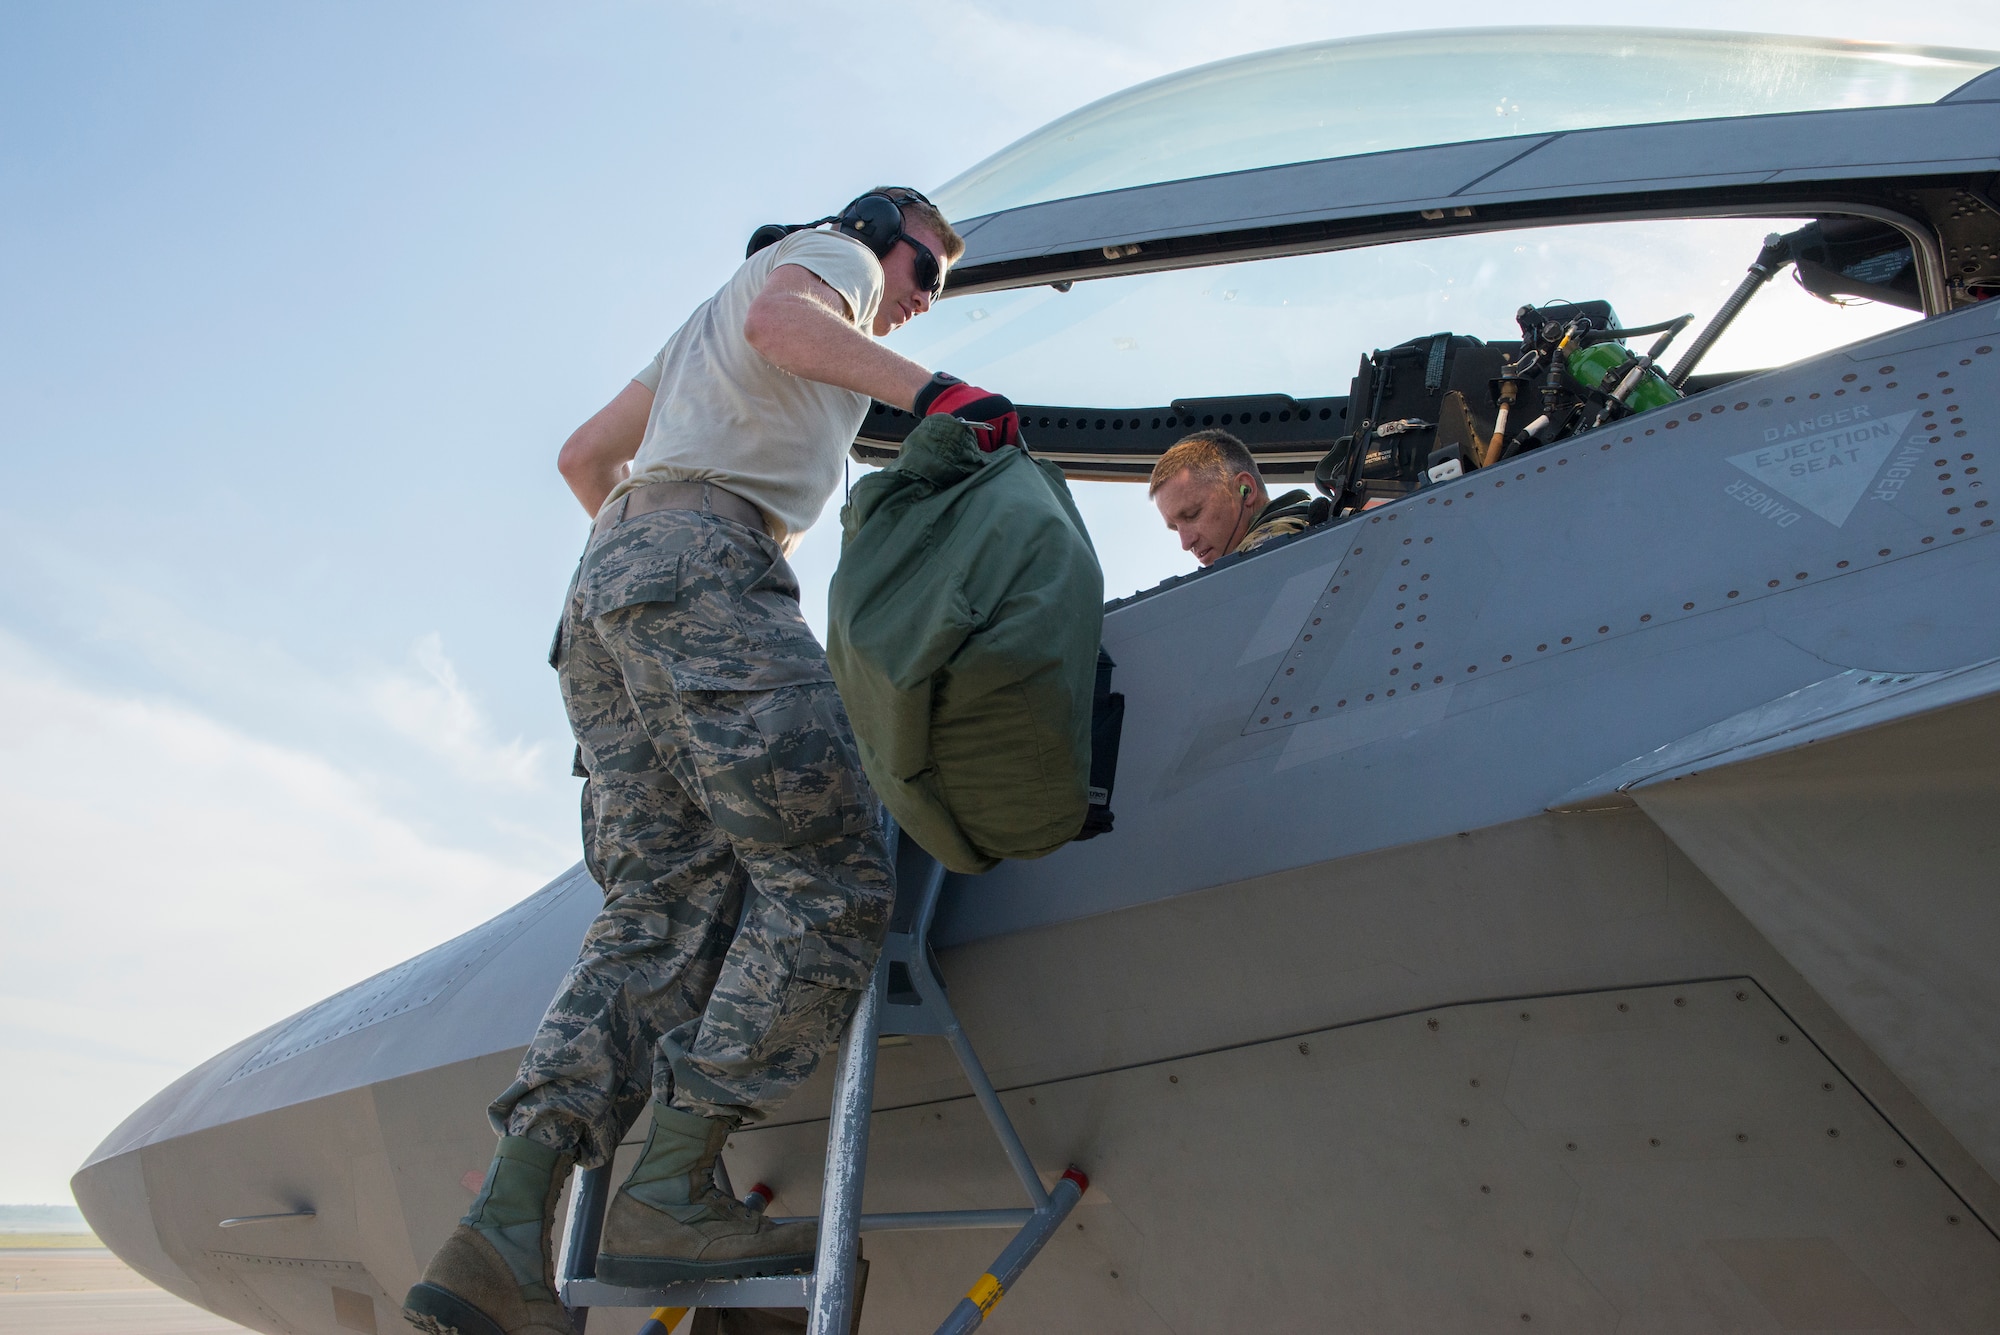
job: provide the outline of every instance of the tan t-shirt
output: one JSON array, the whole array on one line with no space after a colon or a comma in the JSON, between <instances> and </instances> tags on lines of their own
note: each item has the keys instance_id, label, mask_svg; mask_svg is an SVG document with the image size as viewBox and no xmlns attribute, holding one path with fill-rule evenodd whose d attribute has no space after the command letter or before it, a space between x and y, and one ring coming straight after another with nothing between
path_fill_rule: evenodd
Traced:
<instances>
[{"instance_id":1,"label":"tan t-shirt","mask_svg":"<svg viewBox=\"0 0 2000 1335\"><path fill-rule=\"evenodd\" d=\"M776 266L793 263L811 271L845 299L857 329L870 332L885 283L879 260L862 244L834 232L798 231L748 258L718 293L698 308L635 379L655 391L650 417L629 478L611 491L607 505L635 487L657 481L711 480L754 502L765 515L772 536L788 551L818 516L841 479L842 465L870 405L869 396L789 374L761 356L743 335L748 310Z\"/></svg>"}]
</instances>

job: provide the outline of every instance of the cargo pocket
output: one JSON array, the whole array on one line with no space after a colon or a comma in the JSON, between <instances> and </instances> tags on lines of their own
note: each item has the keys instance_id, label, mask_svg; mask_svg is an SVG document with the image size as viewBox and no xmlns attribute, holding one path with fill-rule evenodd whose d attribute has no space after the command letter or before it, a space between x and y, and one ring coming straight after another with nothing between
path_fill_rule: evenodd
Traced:
<instances>
[{"instance_id":1,"label":"cargo pocket","mask_svg":"<svg viewBox=\"0 0 2000 1335\"><path fill-rule=\"evenodd\" d=\"M834 1048L857 1006L863 989L869 984L880 948L878 944L859 938L814 935L803 939L773 1035L774 1056L785 1053L810 1054L813 1060Z\"/></svg>"},{"instance_id":2,"label":"cargo pocket","mask_svg":"<svg viewBox=\"0 0 2000 1335\"><path fill-rule=\"evenodd\" d=\"M851 731L833 683L822 681L779 687L751 704L749 712L770 762L773 805L783 825L787 845L807 844L863 832L875 822L873 803L853 744Z\"/></svg>"},{"instance_id":3,"label":"cargo pocket","mask_svg":"<svg viewBox=\"0 0 2000 1335\"><path fill-rule=\"evenodd\" d=\"M667 604L680 601L680 571L687 552L659 552L655 550L628 550L607 553L594 563L587 560L580 576L581 616L587 621L635 604Z\"/></svg>"}]
</instances>

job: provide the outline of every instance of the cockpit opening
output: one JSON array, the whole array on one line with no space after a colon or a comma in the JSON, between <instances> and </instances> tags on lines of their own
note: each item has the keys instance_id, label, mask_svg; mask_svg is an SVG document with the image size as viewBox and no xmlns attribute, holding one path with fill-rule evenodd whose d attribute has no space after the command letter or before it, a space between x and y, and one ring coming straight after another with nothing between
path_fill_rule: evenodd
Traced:
<instances>
[{"instance_id":1,"label":"cockpit opening","mask_svg":"<svg viewBox=\"0 0 2000 1335\"><path fill-rule=\"evenodd\" d=\"M1145 481L1161 454L1193 430L1222 428L1247 444L1272 485L1309 483L1323 499L1314 516L1335 518L1475 471L1551 443L1653 410L1737 378L1879 332L1922 314L1916 255L1907 236L1884 221L1832 216L1802 220L1693 219L1586 224L1428 239L1372 248L1092 280L1064 293L1045 287L951 298L908 350L918 359L972 368L983 381L1016 389L1026 443L1078 480ZM864 426L856 457L886 463L916 419L878 403ZM1142 408L1089 407L1140 385L1167 391ZM1360 348L1357 371L1336 380L1340 344ZM1385 346L1373 336L1398 324L1403 340ZM1073 391L1024 402L1038 385ZM1546 295L1581 288L1584 299Z\"/></svg>"}]
</instances>

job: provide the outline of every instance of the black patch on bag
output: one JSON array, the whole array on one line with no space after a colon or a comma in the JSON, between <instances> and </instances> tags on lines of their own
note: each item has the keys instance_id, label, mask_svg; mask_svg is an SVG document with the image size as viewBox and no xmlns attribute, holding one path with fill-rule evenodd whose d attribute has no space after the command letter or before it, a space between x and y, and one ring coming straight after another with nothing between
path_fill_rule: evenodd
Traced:
<instances>
[{"instance_id":1,"label":"black patch on bag","mask_svg":"<svg viewBox=\"0 0 2000 1335\"><path fill-rule=\"evenodd\" d=\"M1091 735L1092 748L1088 784L1089 804L1083 825L1075 840L1085 840L1112 831L1115 819L1111 806L1124 714L1125 696L1110 689L1115 664L1101 646L1097 658L1092 706Z\"/></svg>"}]
</instances>

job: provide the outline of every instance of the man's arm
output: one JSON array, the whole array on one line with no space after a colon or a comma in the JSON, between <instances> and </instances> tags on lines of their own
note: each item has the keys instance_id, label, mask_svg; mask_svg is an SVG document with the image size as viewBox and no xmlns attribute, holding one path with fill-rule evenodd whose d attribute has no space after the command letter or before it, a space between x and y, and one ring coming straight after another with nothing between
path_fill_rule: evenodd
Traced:
<instances>
[{"instance_id":1,"label":"man's arm","mask_svg":"<svg viewBox=\"0 0 2000 1335\"><path fill-rule=\"evenodd\" d=\"M745 317L744 335L753 348L770 362L793 375L855 391L904 410L912 409L916 395L931 380L931 372L876 342L849 322L845 298L814 274L800 265L781 265L774 269Z\"/></svg>"},{"instance_id":2,"label":"man's arm","mask_svg":"<svg viewBox=\"0 0 2000 1335\"><path fill-rule=\"evenodd\" d=\"M620 393L567 439L559 452L558 469L587 513L594 517L609 493L625 477L626 467L636 454L643 440L654 397L651 389L636 381L628 383Z\"/></svg>"}]
</instances>

